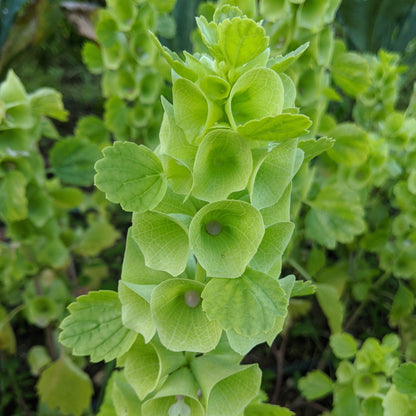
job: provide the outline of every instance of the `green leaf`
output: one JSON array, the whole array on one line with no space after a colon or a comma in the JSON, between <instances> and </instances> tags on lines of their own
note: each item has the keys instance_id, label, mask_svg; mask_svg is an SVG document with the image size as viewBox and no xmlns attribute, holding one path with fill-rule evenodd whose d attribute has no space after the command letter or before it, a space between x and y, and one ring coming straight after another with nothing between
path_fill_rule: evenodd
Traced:
<instances>
[{"instance_id":1,"label":"green leaf","mask_svg":"<svg viewBox=\"0 0 416 416\"><path fill-rule=\"evenodd\" d=\"M101 15L99 20L95 28L96 34L97 34L97 38L99 42L102 47L108 48L112 46L116 43L117 39L117 34L118 30L116 21L111 17L110 13L104 11Z\"/></svg>"},{"instance_id":2,"label":"green leaf","mask_svg":"<svg viewBox=\"0 0 416 416\"><path fill-rule=\"evenodd\" d=\"M315 293L316 291L316 286L310 281L295 281L295 283L290 297L294 297L298 296L298 297L310 295Z\"/></svg>"},{"instance_id":3,"label":"green leaf","mask_svg":"<svg viewBox=\"0 0 416 416\"><path fill-rule=\"evenodd\" d=\"M373 374L363 372L365 373L359 373L354 376L353 382L353 386L356 396L363 398L373 397L379 390L380 386L378 378Z\"/></svg>"},{"instance_id":4,"label":"green leaf","mask_svg":"<svg viewBox=\"0 0 416 416\"><path fill-rule=\"evenodd\" d=\"M227 19L218 25L218 38L222 53L227 63L232 67L237 68L245 64L258 56L267 48L269 41L262 26L251 19L245 18L235 18L231 20Z\"/></svg>"},{"instance_id":5,"label":"green leaf","mask_svg":"<svg viewBox=\"0 0 416 416\"><path fill-rule=\"evenodd\" d=\"M53 199L55 204L60 208L67 209L75 208L81 205L84 196L81 190L77 188L69 187L61 187L63 188L52 189L49 193Z\"/></svg>"},{"instance_id":6,"label":"green leaf","mask_svg":"<svg viewBox=\"0 0 416 416\"><path fill-rule=\"evenodd\" d=\"M86 116L78 120L76 127L75 132L76 137L82 138L86 138L91 141L97 144L108 143L110 139L110 134L104 125L103 121L99 118L95 116Z\"/></svg>"},{"instance_id":7,"label":"green leaf","mask_svg":"<svg viewBox=\"0 0 416 416\"><path fill-rule=\"evenodd\" d=\"M110 131L114 133L116 140L130 140L131 138L128 119L129 109L126 103L122 99L117 96L113 96L107 100L105 104L104 121L105 125ZM112 95L114 91L113 90L117 88L117 84L108 86L110 91L108 95ZM104 83L105 78L103 78Z\"/></svg>"},{"instance_id":8,"label":"green leaf","mask_svg":"<svg viewBox=\"0 0 416 416\"><path fill-rule=\"evenodd\" d=\"M96 256L105 249L113 246L116 240L120 237L120 233L109 223L101 218L100 220L93 222L83 234L74 248L74 252L85 257L92 257Z\"/></svg>"},{"instance_id":9,"label":"green leaf","mask_svg":"<svg viewBox=\"0 0 416 416\"><path fill-rule=\"evenodd\" d=\"M320 0L313 0L309 1L301 2L302 3L298 9L296 17L297 17L297 22L300 27L303 28L309 29L316 32L324 23L325 10L327 6L327 2Z\"/></svg>"},{"instance_id":10,"label":"green leaf","mask_svg":"<svg viewBox=\"0 0 416 416\"><path fill-rule=\"evenodd\" d=\"M227 130L217 129L207 134L202 141L198 148L193 171L193 179L194 177L192 192L194 196L205 201L214 202L227 198L230 193L245 189L252 170L252 157L249 145L241 136L231 130Z\"/></svg>"},{"instance_id":11,"label":"green leaf","mask_svg":"<svg viewBox=\"0 0 416 416\"><path fill-rule=\"evenodd\" d=\"M355 98L359 93L365 92L371 83L370 72L369 66L365 58L354 52L345 52L347 53L338 54L334 59L332 63L331 74L335 83L347 94Z\"/></svg>"},{"instance_id":12,"label":"green leaf","mask_svg":"<svg viewBox=\"0 0 416 416\"><path fill-rule=\"evenodd\" d=\"M1 352L5 351L6 353L15 354L16 350L16 341L12 326L11 326L9 321L10 319L10 315L8 316L6 309L0 305L0 350Z\"/></svg>"},{"instance_id":13,"label":"green leaf","mask_svg":"<svg viewBox=\"0 0 416 416\"><path fill-rule=\"evenodd\" d=\"M59 340L65 346L72 349L74 355L90 355L92 363L104 360L108 362L128 351L138 335L123 326L121 318L121 304L116 292L105 290L95 292L91 292L87 295L83 295L77 298L77 301L69 305L68 308L70 315L64 319L60 326L63 331L60 335Z\"/></svg>"},{"instance_id":14,"label":"green leaf","mask_svg":"<svg viewBox=\"0 0 416 416\"><path fill-rule=\"evenodd\" d=\"M344 416L359 415L359 399L355 393L352 387L348 385L337 384L334 389L334 408L333 410L334 416Z\"/></svg>"},{"instance_id":15,"label":"green leaf","mask_svg":"<svg viewBox=\"0 0 416 416\"><path fill-rule=\"evenodd\" d=\"M367 132L353 123L341 123L331 130L329 134L331 136L336 140L332 148L327 151L328 156L336 162L348 166L355 166L363 164L367 159L370 150Z\"/></svg>"},{"instance_id":16,"label":"green leaf","mask_svg":"<svg viewBox=\"0 0 416 416\"><path fill-rule=\"evenodd\" d=\"M45 403L52 409L58 408L63 414L71 414L75 416L80 416L90 406L90 402L93 394L93 386L88 376L67 357L63 356L50 365L41 375L36 387L41 401Z\"/></svg>"},{"instance_id":17,"label":"green leaf","mask_svg":"<svg viewBox=\"0 0 416 416\"><path fill-rule=\"evenodd\" d=\"M296 172L295 166L297 151L297 139L281 143L275 147L269 152L265 153L253 170L253 174L248 187L253 206L259 209L270 207L279 201ZM273 178L272 182L269 178Z\"/></svg>"},{"instance_id":18,"label":"green leaf","mask_svg":"<svg viewBox=\"0 0 416 416\"><path fill-rule=\"evenodd\" d=\"M333 388L333 382L326 374L319 370L312 370L314 371L308 372L307 376L301 378L298 383L298 387L305 398L309 400L315 400L326 396L332 392Z\"/></svg>"},{"instance_id":19,"label":"green leaf","mask_svg":"<svg viewBox=\"0 0 416 416\"><path fill-rule=\"evenodd\" d=\"M357 344L353 336L347 333L339 333L331 335L330 340L330 345L336 357L342 359L347 359L352 358L355 356L357 349Z\"/></svg>"},{"instance_id":20,"label":"green leaf","mask_svg":"<svg viewBox=\"0 0 416 416\"><path fill-rule=\"evenodd\" d=\"M186 228L178 221L168 215L156 212L147 212L140 214L134 213L133 218L132 235L134 239L140 247L145 259L145 263L147 267L168 272L173 276L177 276L184 271L189 257L190 249L188 234Z\"/></svg>"},{"instance_id":21,"label":"green leaf","mask_svg":"<svg viewBox=\"0 0 416 416\"><path fill-rule=\"evenodd\" d=\"M50 153L50 159L53 171L63 181L67 183L82 186L89 186L93 184L94 170L94 164L100 157L100 150L96 145L85 140L74 137L70 137L55 144Z\"/></svg>"},{"instance_id":22,"label":"green leaf","mask_svg":"<svg viewBox=\"0 0 416 416\"><path fill-rule=\"evenodd\" d=\"M268 117L274 117L282 112L284 101L284 90L282 82L280 78L273 70L266 68L255 68L246 72L236 81L231 90L225 109L227 115L230 123L233 128L246 123L252 120L259 120Z\"/></svg>"},{"instance_id":23,"label":"green leaf","mask_svg":"<svg viewBox=\"0 0 416 416\"><path fill-rule=\"evenodd\" d=\"M253 403L255 404L250 404L245 408L244 412L244 416L292 416L296 414L286 408L280 407L280 406L262 403Z\"/></svg>"},{"instance_id":24,"label":"green leaf","mask_svg":"<svg viewBox=\"0 0 416 416\"><path fill-rule=\"evenodd\" d=\"M405 363L401 364L399 368L397 368L393 375L393 382L399 392L405 394L412 395L416 393L416 364L412 362L408 362L410 363Z\"/></svg>"},{"instance_id":25,"label":"green leaf","mask_svg":"<svg viewBox=\"0 0 416 416\"><path fill-rule=\"evenodd\" d=\"M383 416L384 413L382 405L382 398L373 396L373 397L366 398L366 399L361 402L361 412L362 416Z\"/></svg>"},{"instance_id":26,"label":"green leaf","mask_svg":"<svg viewBox=\"0 0 416 416\"><path fill-rule=\"evenodd\" d=\"M189 231L192 249L198 261L206 271L208 276L216 277L233 278L241 276L249 262L256 252L264 233L263 221L260 213L247 202L230 200L211 203L203 207L192 220Z\"/></svg>"},{"instance_id":27,"label":"green leaf","mask_svg":"<svg viewBox=\"0 0 416 416\"><path fill-rule=\"evenodd\" d=\"M97 173L95 176L95 185L101 190L106 193L106 197L112 202L119 203L125 211L143 212L156 207L163 198L167 188L167 180L163 173L162 164L151 150L142 145L138 147L135 143L127 142L115 142L112 147L105 148L103 152L104 158L98 161L95 166Z\"/></svg>"},{"instance_id":28,"label":"green leaf","mask_svg":"<svg viewBox=\"0 0 416 416\"><path fill-rule=\"evenodd\" d=\"M2 179L0 187L0 215L6 222L19 221L28 217L28 201L26 195L26 180L24 175L19 170L11 170L5 174L5 175Z\"/></svg>"},{"instance_id":29,"label":"green leaf","mask_svg":"<svg viewBox=\"0 0 416 416\"><path fill-rule=\"evenodd\" d=\"M5 81L2 82L0 86L0 100L6 103L7 107L9 107L27 102L27 97L25 89L19 78L18 78L13 70L9 70L6 77Z\"/></svg>"},{"instance_id":30,"label":"green leaf","mask_svg":"<svg viewBox=\"0 0 416 416\"><path fill-rule=\"evenodd\" d=\"M200 295L205 286L197 281L186 279L170 279L158 285L153 291L151 299L151 308L153 317L160 340L165 347L173 351L182 351L205 352L213 350L218 343L222 332L221 328L216 322L210 321L202 309L200 299Z\"/></svg>"},{"instance_id":31,"label":"green leaf","mask_svg":"<svg viewBox=\"0 0 416 416\"><path fill-rule=\"evenodd\" d=\"M34 112L38 114L50 117L56 119L60 121L66 121L68 117L68 112L64 108L62 100L62 94L59 92L51 88L42 88L37 90L29 96L31 106Z\"/></svg>"},{"instance_id":32,"label":"green leaf","mask_svg":"<svg viewBox=\"0 0 416 416\"><path fill-rule=\"evenodd\" d=\"M65 265L69 257L69 253L67 248L59 237L55 236L48 238L44 238L37 244L36 250L37 260L40 264L50 266L55 268L59 268Z\"/></svg>"},{"instance_id":33,"label":"green leaf","mask_svg":"<svg viewBox=\"0 0 416 416\"><path fill-rule=\"evenodd\" d=\"M342 325L344 314L344 307L339 298L339 293L336 288L328 284L321 283L316 285L316 295L321 308L328 320L328 323L331 330L332 334L340 333L342 329Z\"/></svg>"},{"instance_id":34,"label":"green leaf","mask_svg":"<svg viewBox=\"0 0 416 416\"><path fill-rule=\"evenodd\" d=\"M274 204L268 207L260 210L262 215L265 227L268 227L279 222L290 222L290 211L291 197L292 183L289 184L278 201Z\"/></svg>"},{"instance_id":35,"label":"green leaf","mask_svg":"<svg viewBox=\"0 0 416 416\"><path fill-rule=\"evenodd\" d=\"M39 376L46 366L51 363L51 358L47 350L44 346L40 345L36 345L31 347L27 355L27 359L32 375Z\"/></svg>"},{"instance_id":36,"label":"green leaf","mask_svg":"<svg viewBox=\"0 0 416 416\"><path fill-rule=\"evenodd\" d=\"M239 134L248 140L255 140L271 142L281 142L295 138L296 138L308 132L307 128L312 124L309 118L303 115L283 113L273 117L268 117L258 120L253 120L246 123L244 125L238 126L237 130Z\"/></svg>"},{"instance_id":37,"label":"green leaf","mask_svg":"<svg viewBox=\"0 0 416 416\"><path fill-rule=\"evenodd\" d=\"M221 326L226 330L232 329L238 334L247 337L251 337L256 335L261 332L266 333L274 326L276 316L285 316L287 312L287 299L284 292L280 286L279 281L263 273L251 269L247 269L242 276L236 279L227 279L213 278L206 286L202 294L203 300L202 306L208 317L212 320L218 321Z\"/></svg>"},{"instance_id":38,"label":"green leaf","mask_svg":"<svg viewBox=\"0 0 416 416\"><path fill-rule=\"evenodd\" d=\"M261 372L257 365L239 365L233 364L218 358L207 355L198 357L191 362L190 366L193 374L201 388L203 404L206 406L206 416L235 416L240 414L244 409L258 393L260 385L261 376Z\"/></svg>"},{"instance_id":39,"label":"green leaf","mask_svg":"<svg viewBox=\"0 0 416 416\"><path fill-rule=\"evenodd\" d=\"M31 182L27 189L28 209L28 213L29 219L38 227L43 227L46 223L54 213L53 209L52 200L42 188Z\"/></svg>"},{"instance_id":40,"label":"green leaf","mask_svg":"<svg viewBox=\"0 0 416 416\"><path fill-rule=\"evenodd\" d=\"M173 352L166 349L159 343L155 341L146 344L140 335L124 358L125 376L127 380L134 389L140 399L144 400L148 394L155 390L167 377L172 372L183 365L185 361L182 353Z\"/></svg>"},{"instance_id":41,"label":"green leaf","mask_svg":"<svg viewBox=\"0 0 416 416\"><path fill-rule=\"evenodd\" d=\"M283 56L278 56L272 59L271 60L271 69L279 73L285 71L295 62L301 57L310 44L310 42L306 42L294 50L290 52Z\"/></svg>"},{"instance_id":42,"label":"green leaf","mask_svg":"<svg viewBox=\"0 0 416 416\"><path fill-rule=\"evenodd\" d=\"M400 284L398 289L395 295L391 309L389 313L389 317L392 324L397 325L398 321L410 315L414 309L415 303L415 298L412 291L408 289L404 284Z\"/></svg>"},{"instance_id":43,"label":"green leaf","mask_svg":"<svg viewBox=\"0 0 416 416\"><path fill-rule=\"evenodd\" d=\"M304 162L307 162L322 153L327 151L332 148L335 142L333 138L322 137L317 140L313 139L301 140L298 143L298 148L302 149L304 153Z\"/></svg>"},{"instance_id":44,"label":"green leaf","mask_svg":"<svg viewBox=\"0 0 416 416\"><path fill-rule=\"evenodd\" d=\"M90 72L94 74L101 74L104 70L103 62L100 48L95 44L91 42L85 42L82 48L82 59L85 64Z\"/></svg>"},{"instance_id":45,"label":"green leaf","mask_svg":"<svg viewBox=\"0 0 416 416\"><path fill-rule=\"evenodd\" d=\"M314 201L308 203L312 207L306 216L306 236L315 240L327 247L332 249L336 247L337 242L346 243L351 242L355 236L360 234L365 231L366 225L363 218L364 212L357 194L347 188L343 188L338 185L329 185L321 190Z\"/></svg>"}]
</instances>

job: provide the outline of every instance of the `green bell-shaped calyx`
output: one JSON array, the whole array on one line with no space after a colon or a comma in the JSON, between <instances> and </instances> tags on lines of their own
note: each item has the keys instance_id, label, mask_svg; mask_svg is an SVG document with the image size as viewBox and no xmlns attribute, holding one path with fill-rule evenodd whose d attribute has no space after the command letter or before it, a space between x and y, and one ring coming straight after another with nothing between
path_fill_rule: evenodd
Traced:
<instances>
[{"instance_id":1,"label":"green bell-shaped calyx","mask_svg":"<svg viewBox=\"0 0 416 416\"><path fill-rule=\"evenodd\" d=\"M213 278L206 286L202 294L203 300L202 306L210 319L218 321L225 330L232 329L242 336L249 337L268 332L274 325L276 316L285 316L287 312L287 298L277 279L260 272L248 268L241 277L234 279Z\"/></svg>"},{"instance_id":2,"label":"green bell-shaped calyx","mask_svg":"<svg viewBox=\"0 0 416 416\"><path fill-rule=\"evenodd\" d=\"M246 186L252 170L252 157L249 145L240 135L230 130L219 129L211 132L206 135L199 146L195 160L193 172L193 185L192 194L197 198L211 202L226 199L229 194L233 192L243 190Z\"/></svg>"},{"instance_id":3,"label":"green bell-shaped calyx","mask_svg":"<svg viewBox=\"0 0 416 416\"><path fill-rule=\"evenodd\" d=\"M259 211L249 204L243 201L228 200L211 203L205 206L196 214L191 223L189 232L192 250L198 261L206 271L209 277L237 278L242 275L246 267L256 252L264 234L264 227L262 217Z\"/></svg>"},{"instance_id":4,"label":"green bell-shaped calyx","mask_svg":"<svg viewBox=\"0 0 416 416\"><path fill-rule=\"evenodd\" d=\"M209 320L202 308L200 295L204 287L202 283L188 279L181 279L177 278L168 280L160 284L153 290L151 298L151 306L152 314L160 340L165 347L173 351L207 352L213 350L218 343L221 335L222 330L218 323Z\"/></svg>"}]
</instances>

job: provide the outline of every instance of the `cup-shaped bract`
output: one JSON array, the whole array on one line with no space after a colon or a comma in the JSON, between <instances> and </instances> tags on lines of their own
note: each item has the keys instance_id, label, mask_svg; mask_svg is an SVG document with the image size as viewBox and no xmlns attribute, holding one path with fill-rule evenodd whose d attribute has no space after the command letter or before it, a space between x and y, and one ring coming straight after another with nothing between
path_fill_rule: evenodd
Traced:
<instances>
[{"instance_id":1,"label":"cup-shaped bract","mask_svg":"<svg viewBox=\"0 0 416 416\"><path fill-rule=\"evenodd\" d=\"M232 88L225 109L230 123L233 128L249 121L263 118L280 114L283 108L284 100L284 89L283 84L278 74L273 70L266 68L254 68L244 73L235 83Z\"/></svg>"},{"instance_id":2,"label":"cup-shaped bract","mask_svg":"<svg viewBox=\"0 0 416 416\"><path fill-rule=\"evenodd\" d=\"M190 365L193 374L201 388L202 396L201 398L205 405L206 409L206 416L235 416L240 414L251 400L257 395L259 390L261 377L261 372L257 365L237 365L212 356L207 355L198 357L192 361Z\"/></svg>"},{"instance_id":3,"label":"cup-shaped bract","mask_svg":"<svg viewBox=\"0 0 416 416\"><path fill-rule=\"evenodd\" d=\"M148 211L144 213L135 213L133 217L132 234L133 238L138 244L144 256L146 266L150 268L167 272L176 277L185 270L189 255L190 248L188 235L186 227L181 223L168 215L157 212Z\"/></svg>"},{"instance_id":4,"label":"cup-shaped bract","mask_svg":"<svg viewBox=\"0 0 416 416\"><path fill-rule=\"evenodd\" d=\"M191 372L188 368L184 367L172 373L156 394L156 395L144 403L142 409L142 416L168 415L183 416L189 415L196 416L204 416L205 414L203 407L200 402L198 395L198 386Z\"/></svg>"},{"instance_id":5,"label":"cup-shaped bract","mask_svg":"<svg viewBox=\"0 0 416 416\"><path fill-rule=\"evenodd\" d=\"M173 351L209 352L215 348L219 341L222 331L220 326L215 322L209 320L202 309L201 302L198 298L205 286L201 283L193 280L176 278L167 280L159 285L153 290L151 298L151 308L153 317L160 340L165 347Z\"/></svg>"},{"instance_id":6,"label":"cup-shaped bract","mask_svg":"<svg viewBox=\"0 0 416 416\"><path fill-rule=\"evenodd\" d=\"M229 129L218 129L207 134L199 145L195 160L193 172L193 185L192 194L197 198L211 202L219 201L227 198L228 195L233 192L243 190L246 186L252 170L252 157L250 147L248 144L240 135Z\"/></svg>"},{"instance_id":7,"label":"cup-shaped bract","mask_svg":"<svg viewBox=\"0 0 416 416\"><path fill-rule=\"evenodd\" d=\"M144 400L148 395L164 382L169 374L183 365L185 361L183 354L168 350L161 345L156 339L146 345L142 337L138 336L135 342L131 348L123 358L124 362L125 376L128 381L134 389L140 400Z\"/></svg>"},{"instance_id":8,"label":"cup-shaped bract","mask_svg":"<svg viewBox=\"0 0 416 416\"><path fill-rule=\"evenodd\" d=\"M259 211L245 201L227 200L212 203L205 206L196 214L191 223L189 232L192 250L198 261L206 271L209 277L237 278L242 275L246 267L256 252L264 234L264 227L262 217Z\"/></svg>"},{"instance_id":9,"label":"cup-shaped bract","mask_svg":"<svg viewBox=\"0 0 416 416\"><path fill-rule=\"evenodd\" d=\"M119 28L122 31L128 31L131 27L132 23L133 23L136 16L138 10L136 6L136 2L133 0L107 0L108 6L116 20Z\"/></svg>"},{"instance_id":10,"label":"cup-shaped bract","mask_svg":"<svg viewBox=\"0 0 416 416\"><path fill-rule=\"evenodd\" d=\"M139 100L144 104L152 104L159 99L160 91L163 80L160 74L152 70L148 70L143 73L141 78L140 85L140 91Z\"/></svg>"}]
</instances>

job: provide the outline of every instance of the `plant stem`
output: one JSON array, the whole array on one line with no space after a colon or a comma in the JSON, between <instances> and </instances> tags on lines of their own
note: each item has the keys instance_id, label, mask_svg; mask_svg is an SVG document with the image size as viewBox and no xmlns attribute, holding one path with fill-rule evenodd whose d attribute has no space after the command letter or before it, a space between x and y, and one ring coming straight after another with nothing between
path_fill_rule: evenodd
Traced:
<instances>
[{"instance_id":1,"label":"plant stem","mask_svg":"<svg viewBox=\"0 0 416 416\"><path fill-rule=\"evenodd\" d=\"M292 258L288 258L287 261L292 267L302 275L302 277L306 279L307 280L312 280L312 276L306 271L306 269L301 266L297 261Z\"/></svg>"}]
</instances>

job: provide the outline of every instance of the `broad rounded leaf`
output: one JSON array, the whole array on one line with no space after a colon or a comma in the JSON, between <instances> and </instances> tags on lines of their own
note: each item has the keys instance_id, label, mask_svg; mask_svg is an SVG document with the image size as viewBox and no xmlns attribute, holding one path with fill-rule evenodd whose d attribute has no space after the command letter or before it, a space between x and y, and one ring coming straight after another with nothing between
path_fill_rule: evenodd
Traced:
<instances>
[{"instance_id":1,"label":"broad rounded leaf","mask_svg":"<svg viewBox=\"0 0 416 416\"><path fill-rule=\"evenodd\" d=\"M87 295L83 295L77 298L77 301L69 305L68 308L70 315L64 319L60 326L63 331L60 335L59 340L65 346L72 349L74 355L91 355L91 362L97 362L103 360L110 361L120 356L129 350L138 333L131 331L123 326L121 318L121 304L116 292L106 290L102 290L97 292L91 292Z\"/></svg>"},{"instance_id":2,"label":"broad rounded leaf","mask_svg":"<svg viewBox=\"0 0 416 416\"><path fill-rule=\"evenodd\" d=\"M400 393L407 394L416 394L416 364L412 362L407 362L409 363L404 363L394 372L393 377L393 382Z\"/></svg>"},{"instance_id":3,"label":"broad rounded leaf","mask_svg":"<svg viewBox=\"0 0 416 416\"><path fill-rule=\"evenodd\" d=\"M348 359L354 357L357 350L357 344L353 336L347 333L339 333L331 335L330 340L330 344L333 351L336 356L341 359Z\"/></svg>"},{"instance_id":4,"label":"broad rounded leaf","mask_svg":"<svg viewBox=\"0 0 416 416\"><path fill-rule=\"evenodd\" d=\"M333 389L333 382L326 374L319 370L315 370L308 373L307 376L303 377L299 380L298 386L303 396L309 400L313 400L318 399L324 397L330 393Z\"/></svg>"},{"instance_id":5,"label":"broad rounded leaf","mask_svg":"<svg viewBox=\"0 0 416 416\"><path fill-rule=\"evenodd\" d=\"M262 119L266 117L273 117L282 112L284 100L284 90L282 82L280 78L273 70L266 68L255 68L244 73L235 83L231 90L229 98L226 104L226 112L231 125L235 128L239 125L244 124L252 120Z\"/></svg>"},{"instance_id":6,"label":"broad rounded leaf","mask_svg":"<svg viewBox=\"0 0 416 416\"><path fill-rule=\"evenodd\" d=\"M94 176L94 164L100 157L100 151L98 146L86 140L74 137L71 137L55 144L50 153L50 159L53 170L58 177L63 181L67 183L82 186L88 186L92 185Z\"/></svg>"},{"instance_id":7,"label":"broad rounded leaf","mask_svg":"<svg viewBox=\"0 0 416 416\"><path fill-rule=\"evenodd\" d=\"M217 321L226 330L233 329L236 333L246 337L251 337L261 333L266 333L272 328L275 322L276 316L285 316L287 312L287 298L284 292L280 286L279 281L263 273L248 268L241 277L234 279L230 279L214 278L207 284L202 294L203 300L202 307L210 319Z\"/></svg>"},{"instance_id":8,"label":"broad rounded leaf","mask_svg":"<svg viewBox=\"0 0 416 416\"><path fill-rule=\"evenodd\" d=\"M233 192L243 190L246 186L252 170L252 157L249 145L241 136L231 130L221 130L213 130L205 136L198 148L195 160L193 175L193 187L192 192L195 197L206 201L213 202L226 199L229 194Z\"/></svg>"},{"instance_id":9,"label":"broad rounded leaf","mask_svg":"<svg viewBox=\"0 0 416 416\"><path fill-rule=\"evenodd\" d=\"M151 308L154 320L160 340L165 347L173 351L183 351L206 352L211 351L218 344L222 331L220 326L216 322L210 321L201 307L201 303L198 299L205 285L201 283L187 279L169 279L159 285L153 290L151 300Z\"/></svg>"},{"instance_id":10,"label":"broad rounded leaf","mask_svg":"<svg viewBox=\"0 0 416 416\"><path fill-rule=\"evenodd\" d=\"M206 271L208 276L216 277L233 278L241 276L249 262L256 252L264 233L264 227L261 215L256 209L249 204L241 201L228 200L213 203L206 205L196 214L191 223L189 232L192 249L198 261Z\"/></svg>"},{"instance_id":11,"label":"broad rounded leaf","mask_svg":"<svg viewBox=\"0 0 416 416\"><path fill-rule=\"evenodd\" d=\"M58 408L63 414L71 414L75 416L79 416L89 407L93 392L93 388L92 383L87 375L67 357L63 356L51 364L41 375L36 387L41 401L45 403L52 409Z\"/></svg>"},{"instance_id":12,"label":"broad rounded leaf","mask_svg":"<svg viewBox=\"0 0 416 416\"><path fill-rule=\"evenodd\" d=\"M231 20L227 19L222 22L218 25L218 34L219 42L223 55L230 66L239 67L245 64L260 55L268 46L269 40L265 33L264 28L251 19L238 17Z\"/></svg>"},{"instance_id":13,"label":"broad rounded leaf","mask_svg":"<svg viewBox=\"0 0 416 416\"><path fill-rule=\"evenodd\" d=\"M184 271L189 257L190 249L188 234L186 228L178 221L168 215L151 211L140 214L136 213L133 216L132 237L138 244L144 256L146 266L153 269L165 271L176 277Z\"/></svg>"},{"instance_id":14,"label":"broad rounded leaf","mask_svg":"<svg viewBox=\"0 0 416 416\"><path fill-rule=\"evenodd\" d=\"M162 164L152 151L144 146L138 146L134 143L130 142L115 142L113 146L105 148L103 152L104 158L98 161L95 166L97 173L95 176L95 185L101 190L106 193L107 198L112 202L119 203L125 211L143 212L154 208L162 199L166 191L167 185L167 181L163 173Z\"/></svg>"}]
</instances>

